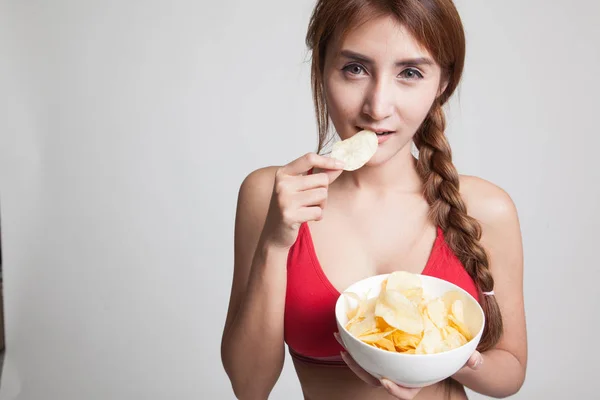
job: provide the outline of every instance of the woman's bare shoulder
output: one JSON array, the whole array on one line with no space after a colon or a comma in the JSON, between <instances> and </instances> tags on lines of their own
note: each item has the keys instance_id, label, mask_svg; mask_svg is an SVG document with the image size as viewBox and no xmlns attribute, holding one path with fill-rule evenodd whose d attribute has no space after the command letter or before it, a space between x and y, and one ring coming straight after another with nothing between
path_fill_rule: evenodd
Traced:
<instances>
[{"instance_id":1,"label":"woman's bare shoulder","mask_svg":"<svg viewBox=\"0 0 600 400\"><path fill-rule=\"evenodd\" d=\"M238 214L244 219L248 219L256 223L258 219L262 219L266 215L271 197L276 173L280 166L267 166L251 171L243 180L240 186L238 197Z\"/></svg>"},{"instance_id":2,"label":"woman's bare shoulder","mask_svg":"<svg viewBox=\"0 0 600 400\"><path fill-rule=\"evenodd\" d=\"M460 175L460 193L466 205L468 214L484 225L491 227L498 227L508 223L515 222L517 218L517 210L514 202L510 195L501 187L485 179L476 176L464 175Z\"/></svg>"},{"instance_id":3,"label":"woman's bare shoulder","mask_svg":"<svg viewBox=\"0 0 600 400\"><path fill-rule=\"evenodd\" d=\"M245 176L240 186L240 192L239 194L247 200L264 200L265 197L270 197L274 182L276 173L280 166L266 166L252 171Z\"/></svg>"}]
</instances>

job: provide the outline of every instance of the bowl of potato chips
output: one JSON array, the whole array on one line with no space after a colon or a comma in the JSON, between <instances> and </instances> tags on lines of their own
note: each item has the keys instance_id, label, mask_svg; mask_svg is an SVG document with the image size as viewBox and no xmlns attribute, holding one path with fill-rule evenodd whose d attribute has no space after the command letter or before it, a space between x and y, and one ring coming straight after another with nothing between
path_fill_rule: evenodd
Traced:
<instances>
[{"instance_id":1,"label":"bowl of potato chips","mask_svg":"<svg viewBox=\"0 0 600 400\"><path fill-rule=\"evenodd\" d=\"M441 381L451 376L464 366L479 344L485 321L484 312L475 298L458 286L439 278L402 271L397 271L390 274L377 275L354 283L341 294L336 302L335 313L340 336L347 351L362 368L378 379L385 378L405 387L425 387Z\"/></svg>"}]
</instances>

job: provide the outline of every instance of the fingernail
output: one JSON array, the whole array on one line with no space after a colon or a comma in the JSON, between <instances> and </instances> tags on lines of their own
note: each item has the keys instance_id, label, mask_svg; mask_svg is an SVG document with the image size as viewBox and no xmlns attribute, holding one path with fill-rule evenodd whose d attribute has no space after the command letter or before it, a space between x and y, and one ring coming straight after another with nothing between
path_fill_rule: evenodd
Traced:
<instances>
[{"instance_id":1,"label":"fingernail","mask_svg":"<svg viewBox=\"0 0 600 400\"><path fill-rule=\"evenodd\" d=\"M390 386L391 388L389 381L388 381L385 379L381 379L380 381L382 385L383 386L388 390L390 390Z\"/></svg>"},{"instance_id":2,"label":"fingernail","mask_svg":"<svg viewBox=\"0 0 600 400\"><path fill-rule=\"evenodd\" d=\"M336 159L335 162L335 166L338 168L342 168L346 165L345 164L343 161L339 160Z\"/></svg>"}]
</instances>

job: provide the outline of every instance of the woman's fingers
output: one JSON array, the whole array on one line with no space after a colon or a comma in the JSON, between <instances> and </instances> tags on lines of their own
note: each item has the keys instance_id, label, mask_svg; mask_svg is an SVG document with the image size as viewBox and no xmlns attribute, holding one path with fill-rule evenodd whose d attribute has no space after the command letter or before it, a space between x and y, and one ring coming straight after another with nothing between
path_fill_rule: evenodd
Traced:
<instances>
[{"instance_id":1,"label":"woman's fingers","mask_svg":"<svg viewBox=\"0 0 600 400\"><path fill-rule=\"evenodd\" d=\"M326 173L323 172L314 174L294 177L292 185L296 191L304 191L316 188L328 188L329 184L329 177Z\"/></svg>"},{"instance_id":2,"label":"woman's fingers","mask_svg":"<svg viewBox=\"0 0 600 400\"><path fill-rule=\"evenodd\" d=\"M307 153L283 167L281 172L287 175L301 175L316 167L316 168L330 170L339 170L343 169L344 164L340 161L332 158L323 156L315 153Z\"/></svg>"},{"instance_id":3,"label":"woman's fingers","mask_svg":"<svg viewBox=\"0 0 600 400\"><path fill-rule=\"evenodd\" d=\"M344 351L341 354L343 360L354 373L360 378L367 383L377 387L381 386L381 382L359 366L356 362L348 353ZM338 332L335 332L334 335L335 338L341 346L345 348L345 347Z\"/></svg>"},{"instance_id":4,"label":"woman's fingers","mask_svg":"<svg viewBox=\"0 0 600 400\"><path fill-rule=\"evenodd\" d=\"M338 332L335 332L334 335L335 338L341 346L345 348L344 344L341 339L341 338Z\"/></svg>"},{"instance_id":5,"label":"woman's fingers","mask_svg":"<svg viewBox=\"0 0 600 400\"><path fill-rule=\"evenodd\" d=\"M479 351L475 351L470 357L466 364L466 366L472 369L477 369L482 365L483 361L483 357Z\"/></svg>"},{"instance_id":6,"label":"woman's fingers","mask_svg":"<svg viewBox=\"0 0 600 400\"><path fill-rule=\"evenodd\" d=\"M304 207L298 210L298 218L302 221L320 221L323 216L323 206L312 206L310 207Z\"/></svg>"},{"instance_id":7,"label":"woman's fingers","mask_svg":"<svg viewBox=\"0 0 600 400\"><path fill-rule=\"evenodd\" d=\"M323 208L328 195L328 188L320 187L318 188L312 189L296 193L295 196L298 205L307 207L308 206L323 206Z\"/></svg>"}]
</instances>

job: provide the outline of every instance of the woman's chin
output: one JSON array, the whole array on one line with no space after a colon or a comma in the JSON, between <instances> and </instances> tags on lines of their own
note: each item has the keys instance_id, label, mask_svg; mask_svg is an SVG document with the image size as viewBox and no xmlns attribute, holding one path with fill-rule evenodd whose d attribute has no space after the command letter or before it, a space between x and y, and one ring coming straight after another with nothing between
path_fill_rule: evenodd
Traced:
<instances>
[{"instance_id":1,"label":"woman's chin","mask_svg":"<svg viewBox=\"0 0 600 400\"><path fill-rule=\"evenodd\" d=\"M394 152L386 151L381 151L384 149L378 149L371 159L365 164L365 167L372 168L376 168L384 165L403 156L402 155L404 152L400 149ZM409 155L412 157L412 154Z\"/></svg>"},{"instance_id":2,"label":"woman's chin","mask_svg":"<svg viewBox=\"0 0 600 400\"><path fill-rule=\"evenodd\" d=\"M365 162L365 167L371 168L375 168L383 165L387 163L391 158L389 155L376 153L366 164Z\"/></svg>"}]
</instances>

